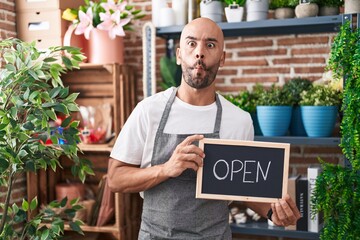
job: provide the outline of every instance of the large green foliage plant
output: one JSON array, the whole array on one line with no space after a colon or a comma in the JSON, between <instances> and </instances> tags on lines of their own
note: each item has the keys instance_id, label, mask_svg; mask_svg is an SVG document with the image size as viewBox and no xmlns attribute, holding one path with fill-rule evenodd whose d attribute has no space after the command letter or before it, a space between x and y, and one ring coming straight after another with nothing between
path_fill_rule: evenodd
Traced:
<instances>
[{"instance_id":1,"label":"large green foliage plant","mask_svg":"<svg viewBox=\"0 0 360 240\"><path fill-rule=\"evenodd\" d=\"M38 204L37 198L31 199L24 199L20 205L10 202L14 184L18 178L28 172L51 169L55 171L60 166L59 157L64 154L73 160L72 173L84 181L87 174L93 174L89 160L80 159L77 155L78 149L77 144L80 140L77 128L78 122L72 120L70 116L72 112L79 110L75 102L78 93L69 93L69 88L63 86L60 76L67 71L79 67L79 63L85 58L78 49L70 47L52 47L45 51L41 51L36 48L34 43L27 43L17 39L0 40L0 57L2 65L0 71L0 184L2 189L6 189L5 200L1 205L2 211L0 218L0 239L57 239L64 231L64 218L57 213L56 209L65 207L67 200L51 202L49 206L35 214ZM80 221L72 220L77 210L81 208L75 201L71 201L71 208L66 209L64 213L72 229L81 233ZM59 112L67 117L62 123L63 131L59 131L49 123L55 121ZM50 138L53 144L43 144ZM59 144L61 138L67 144ZM28 215L35 215L29 220ZM22 226L19 231L15 226ZM43 224L45 221L48 225Z\"/></svg>"},{"instance_id":2,"label":"large green foliage plant","mask_svg":"<svg viewBox=\"0 0 360 240\"><path fill-rule=\"evenodd\" d=\"M359 29L353 30L348 22L343 24L332 45L328 67L338 77L345 77L342 106L343 116L340 128L342 136L340 146L344 155L349 162L350 166L335 165L323 162L323 170L316 182L315 193L312 202L317 211L322 211L324 215L324 227L321 235L321 239L359 239L360 233L360 132L360 34Z\"/></svg>"}]
</instances>

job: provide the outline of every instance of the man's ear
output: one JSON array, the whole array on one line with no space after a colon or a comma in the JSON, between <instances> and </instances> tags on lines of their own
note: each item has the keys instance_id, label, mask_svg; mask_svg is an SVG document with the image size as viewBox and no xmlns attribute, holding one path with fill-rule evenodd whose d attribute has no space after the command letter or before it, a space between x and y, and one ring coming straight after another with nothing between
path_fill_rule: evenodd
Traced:
<instances>
[{"instance_id":1,"label":"man's ear","mask_svg":"<svg viewBox=\"0 0 360 240\"><path fill-rule=\"evenodd\" d=\"M220 59L220 67L223 67L225 63L226 52L224 50Z\"/></svg>"},{"instance_id":2,"label":"man's ear","mask_svg":"<svg viewBox=\"0 0 360 240\"><path fill-rule=\"evenodd\" d=\"M176 63L177 65L181 65L182 60L181 59L180 52L180 48L177 48L176 51Z\"/></svg>"}]
</instances>

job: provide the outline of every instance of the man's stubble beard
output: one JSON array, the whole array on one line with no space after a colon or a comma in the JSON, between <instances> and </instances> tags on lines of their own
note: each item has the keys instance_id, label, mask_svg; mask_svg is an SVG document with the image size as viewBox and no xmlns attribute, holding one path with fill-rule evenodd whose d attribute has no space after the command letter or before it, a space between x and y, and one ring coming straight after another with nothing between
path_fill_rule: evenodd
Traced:
<instances>
[{"instance_id":1,"label":"man's stubble beard","mask_svg":"<svg viewBox=\"0 0 360 240\"><path fill-rule=\"evenodd\" d=\"M215 79L220 65L220 61L216 64L210 67L207 67L200 59L197 63L190 67L186 64L182 64L181 69L182 67L182 72L184 80L190 87L197 89L201 89L205 88L209 86L213 83ZM201 65L205 72L205 76L203 77L197 77L193 78L192 73L192 72L197 65Z\"/></svg>"}]
</instances>

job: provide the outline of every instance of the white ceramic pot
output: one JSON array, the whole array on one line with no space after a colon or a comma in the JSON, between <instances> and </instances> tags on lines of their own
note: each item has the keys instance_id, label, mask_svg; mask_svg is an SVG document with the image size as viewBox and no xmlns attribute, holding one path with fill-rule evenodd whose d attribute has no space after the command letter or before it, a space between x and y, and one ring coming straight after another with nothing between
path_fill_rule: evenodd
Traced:
<instances>
[{"instance_id":1,"label":"white ceramic pot","mask_svg":"<svg viewBox=\"0 0 360 240\"><path fill-rule=\"evenodd\" d=\"M269 6L269 1L267 0L247 0L246 3L246 10L247 16L246 20L249 21L263 20L267 19Z\"/></svg>"},{"instance_id":2,"label":"white ceramic pot","mask_svg":"<svg viewBox=\"0 0 360 240\"><path fill-rule=\"evenodd\" d=\"M322 6L321 8L320 6L319 12L319 16L327 16L338 15L339 13L339 7L332 7L326 6Z\"/></svg>"},{"instance_id":3,"label":"white ceramic pot","mask_svg":"<svg viewBox=\"0 0 360 240\"><path fill-rule=\"evenodd\" d=\"M315 3L311 3L309 4L300 4L296 6L295 10L295 14L297 18L314 17L318 15L319 9L318 5Z\"/></svg>"},{"instance_id":4,"label":"white ceramic pot","mask_svg":"<svg viewBox=\"0 0 360 240\"><path fill-rule=\"evenodd\" d=\"M241 22L243 18L244 8L242 7L237 6L237 8L226 7L225 10L225 15L228 23L229 22Z\"/></svg>"},{"instance_id":5,"label":"white ceramic pot","mask_svg":"<svg viewBox=\"0 0 360 240\"><path fill-rule=\"evenodd\" d=\"M355 13L359 13L360 11L360 1L358 0L345 0L344 7L344 13L346 14Z\"/></svg>"},{"instance_id":6,"label":"white ceramic pot","mask_svg":"<svg viewBox=\"0 0 360 240\"><path fill-rule=\"evenodd\" d=\"M222 22L223 17L224 13L224 9L223 5L221 1L209 0L202 0L200 3L200 13L201 17L205 17L210 19L214 21L215 22Z\"/></svg>"}]
</instances>

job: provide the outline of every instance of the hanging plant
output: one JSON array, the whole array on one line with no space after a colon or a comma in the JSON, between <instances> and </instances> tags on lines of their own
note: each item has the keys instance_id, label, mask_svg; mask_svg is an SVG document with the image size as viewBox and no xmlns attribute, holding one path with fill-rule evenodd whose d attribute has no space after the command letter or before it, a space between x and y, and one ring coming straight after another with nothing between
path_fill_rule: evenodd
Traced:
<instances>
[{"instance_id":1,"label":"hanging plant","mask_svg":"<svg viewBox=\"0 0 360 240\"><path fill-rule=\"evenodd\" d=\"M328 69L332 71L335 77L345 77L346 81L345 85L342 105L343 117L341 124L341 131L342 137L340 146L345 157L349 162L351 166L347 167L326 163L322 161L323 171L319 176L316 182L315 193L312 199L312 204L318 212L322 211L324 215L324 227L321 233L321 239L358 239L360 235L360 216L359 214L360 206L360 120L359 116L360 110L360 33L358 29L354 30L351 27L350 22L346 22L341 28L335 39L331 49L330 57L328 65Z\"/></svg>"}]
</instances>

